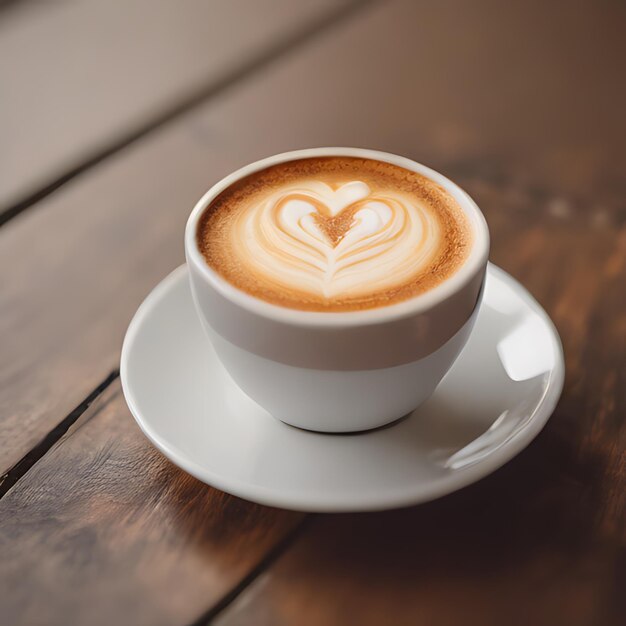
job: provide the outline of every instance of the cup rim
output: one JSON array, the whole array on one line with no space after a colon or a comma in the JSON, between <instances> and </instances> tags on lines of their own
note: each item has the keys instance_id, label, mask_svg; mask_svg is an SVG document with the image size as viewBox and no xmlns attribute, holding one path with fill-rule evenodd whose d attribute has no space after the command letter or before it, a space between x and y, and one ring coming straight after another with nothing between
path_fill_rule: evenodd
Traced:
<instances>
[{"instance_id":1,"label":"cup rim","mask_svg":"<svg viewBox=\"0 0 626 626\"><path fill-rule=\"evenodd\" d=\"M231 302L252 313L271 320L298 326L317 327L344 327L385 323L424 313L460 291L485 267L488 259L490 238L487 223L481 211L471 197L455 183L438 172L411 159L382 151L359 148L337 147L322 147L285 152L258 160L236 170L212 186L197 202L188 219L185 230L185 251L188 263L192 263L214 290ZM340 156L372 159L396 165L423 175L440 185L453 196L470 221L473 237L472 250L463 264L454 274L432 289L392 305L357 311L305 311L276 305L255 297L234 286L208 265L198 247L196 234L199 219L208 205L225 189L242 178L270 166L294 160L327 156Z\"/></svg>"}]
</instances>

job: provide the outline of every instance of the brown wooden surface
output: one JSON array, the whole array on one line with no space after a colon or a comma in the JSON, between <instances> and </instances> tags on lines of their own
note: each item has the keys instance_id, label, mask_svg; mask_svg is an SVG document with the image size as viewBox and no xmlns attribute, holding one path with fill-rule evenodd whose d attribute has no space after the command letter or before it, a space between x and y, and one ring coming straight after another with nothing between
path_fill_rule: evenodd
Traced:
<instances>
[{"instance_id":1,"label":"brown wooden surface","mask_svg":"<svg viewBox=\"0 0 626 626\"><path fill-rule=\"evenodd\" d=\"M263 72L170 124L84 174L7 225L0 248L0 266L20 265L2 277L6 304L0 312L0 329L6 346L0 377L0 439L12 442L0 449L0 472L7 470L116 367L123 333L138 303L159 278L182 262L182 231L188 212L202 192L225 173L256 158L282 150L310 145L366 145L409 155L434 166L458 181L507 182L513 194L539 194L540 210L594 210L600 221L620 208L623 155L619 150L623 94L605 103L615 128L607 130L606 116L598 117L593 142L585 142L575 133L580 121L561 114L559 103L539 109L530 123L521 118L538 97L533 80L549 85L552 74L560 77L563 103L580 98L580 78L565 71L572 62L579 67L587 51L577 45L588 30L611 29L618 18L609 11L577 13L575 32L565 34L571 44L555 71L551 53L559 13L556 9L528 47L525 33L512 30L517 21L530 28L534 16L516 4L512 15L503 10L489 29L482 23L494 5L486 2L480 14L470 12L449 22L453 3L419 5L405 2L375 5L325 33ZM507 43L513 59L525 54L526 73L509 79L528 83L500 104L506 114L494 119L491 109L457 97L456 83L473 70L472 99L478 100L502 83L505 68L493 53ZM430 68L432 57L445 60L445 44L438 33L443 26L456 27L452 39L465 42L463 51L441 69L448 78L442 81ZM584 76L590 94L597 94L614 79L621 50ZM560 136L567 136L573 156L557 167L562 158ZM434 126L439 102L448 103L450 113ZM311 89L292 89L301 75L309 77ZM421 38L410 37L410 26L422 19ZM508 150L498 147L506 130ZM602 196L592 196L599 184L605 189ZM21 252L34 241L33 255ZM423 81L400 80L415 75ZM605 47L618 45L610 39Z\"/></svg>"},{"instance_id":2,"label":"brown wooden surface","mask_svg":"<svg viewBox=\"0 0 626 626\"><path fill-rule=\"evenodd\" d=\"M374 3L339 19L217 93L82 173L0 229L0 338L0 473L12 469L0 493L0 543L0 613L14 623L203 623L215 617L219 624L465 623L618 624L624 576L618 565L624 549L624 368L626 245L624 194L625 149L624 6L616 2L583 3L407 2ZM324 144L362 145L402 153L436 167L465 186L485 212L493 235L493 260L523 281L556 321L568 360L564 397L545 431L530 448L491 478L440 501L404 511L365 515L318 516L301 528L302 516L251 505L203 486L173 467L149 446L131 420L114 378L123 332L137 305L158 279L182 261L182 227L193 202L216 179L249 160L285 149ZM130 116L124 104L109 120L111 132L131 128L151 106L186 94L174 80L171 91L153 91ZM257 40L245 38L232 49L233 59L253 57ZM35 194L45 177L18 178L21 192ZM176 19L193 33L196 7L189 4ZM87 125L74 127L71 145L81 147ZM210 82L216 75L209 66L198 69L197 80ZM21 18L44 20L34 2ZM61 170L82 153L60 153ZM125 72L115 54L109 71ZM279 35L268 30L262 40L269 46ZM85 412L81 403L91 395L99 397ZM99 146L101 136L88 134L89 145ZM301 14L304 28L318 17ZM131 49L129 65L142 62ZM284 17L287 31L298 20ZM80 415L59 443L48 449ZM107 390L93 393L103 380Z\"/></svg>"},{"instance_id":3,"label":"brown wooden surface","mask_svg":"<svg viewBox=\"0 0 626 626\"><path fill-rule=\"evenodd\" d=\"M302 518L300 514L254 505L208 487L172 465L146 441L131 417L117 381L108 388L65 438L50 451L0 503L2 571L2 624L44 625L52 623L109 625L113 623L157 625L177 623L188 624L198 619L256 565L260 559L284 537L296 529Z\"/></svg>"},{"instance_id":4,"label":"brown wooden surface","mask_svg":"<svg viewBox=\"0 0 626 626\"><path fill-rule=\"evenodd\" d=\"M341 9L348 1L322 0L295 3L290 0L183 0L180 4L165 0L102 1L78 0L35 2L21 1L0 6L0 135L2 143L0 158L0 211L23 199L39 187L52 182L109 147L124 141L127 136L240 71L276 47Z\"/></svg>"},{"instance_id":5,"label":"brown wooden surface","mask_svg":"<svg viewBox=\"0 0 626 626\"><path fill-rule=\"evenodd\" d=\"M582 210L553 215L533 196L521 200L516 189L481 184L465 185L480 201L494 234L492 259L513 271L539 297L561 331L566 356L567 378L563 398L546 428L530 448L492 476L471 487L436 502L398 512L319 517L301 540L241 594L217 620L219 626L261 625L376 624L447 626L470 625L614 625L623 624L626 580L623 559L626 544L625 511L624 359L626 231L611 220L598 225L592 212Z\"/></svg>"},{"instance_id":6,"label":"brown wooden surface","mask_svg":"<svg viewBox=\"0 0 626 626\"><path fill-rule=\"evenodd\" d=\"M190 208L212 182L263 152L262 145L251 145L240 154L230 154L219 134L194 127L195 114L188 114L86 172L3 227L0 249L0 267L12 267L1 276L3 305L0 311L0 331L4 345L0 370L0 440L11 443L0 447L0 475L9 469L117 366L123 333L137 305L158 280L183 261L182 232ZM212 107L212 98L201 111ZM27 245L32 253L23 254Z\"/></svg>"}]
</instances>

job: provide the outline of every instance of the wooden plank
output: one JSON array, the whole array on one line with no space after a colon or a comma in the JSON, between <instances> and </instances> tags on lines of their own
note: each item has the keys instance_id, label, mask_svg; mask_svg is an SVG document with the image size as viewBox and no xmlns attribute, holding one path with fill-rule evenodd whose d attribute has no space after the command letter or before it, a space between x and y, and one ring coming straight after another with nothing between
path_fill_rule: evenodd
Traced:
<instances>
[{"instance_id":1,"label":"wooden plank","mask_svg":"<svg viewBox=\"0 0 626 626\"><path fill-rule=\"evenodd\" d=\"M53 625L82 624L95 626L115 624L160 625L193 623L243 579L270 550L299 526L302 515L251 504L210 488L174 467L148 443L130 416L117 381L96 402L63 440L0 502L0 612L3 624Z\"/></svg>"},{"instance_id":2,"label":"wooden plank","mask_svg":"<svg viewBox=\"0 0 626 626\"><path fill-rule=\"evenodd\" d=\"M623 130L624 87L612 86L615 92L603 115L586 119L584 104L575 105L580 114L572 121L560 120L561 103L585 99L587 109L614 79L617 47L626 47L624 38L610 33L621 9L613 2L594 12L591 2L563 38L571 45L554 56L553 38L560 12L545 6L541 31L535 26L533 46L528 46L525 30L534 24L533 7L517 6L493 16L494 6L485 0L480 9L470 10L462 3L399 3L371 7L258 77L126 150L120 157L91 170L0 232L0 267L12 269L4 272L0 330L3 341L0 369L0 440L11 443L0 448L0 474L13 465L117 366L121 338L134 309L155 282L183 260L181 239L185 218L196 199L219 177L250 160L285 149L324 144L367 145L401 153L431 164L463 183L479 180L508 185L510 195L534 194L543 209L558 212L591 211L600 223L622 207L621 182L623 157L618 140ZM499 106L513 124L492 117L493 84L503 84L506 66L493 51L506 44L524 88L504 90ZM554 94L544 110L534 105L533 75L541 85L560 75L561 101ZM598 67L581 64L586 54L598 56L597 47L608 55ZM571 62L588 69L573 77L566 70ZM450 40L462 42L463 54L448 52ZM564 160L562 136L569 137L570 160ZM444 25L455 29L446 40L436 35ZM472 89L458 98L461 77ZM411 24L420 28L420 37L409 37ZM295 89L305 76L311 88ZM477 200L483 202L482 189L473 187ZM535 116L527 120L525 112L534 106ZM576 128L595 125L580 136ZM581 94L580 80L589 87Z\"/></svg>"},{"instance_id":3,"label":"wooden plank","mask_svg":"<svg viewBox=\"0 0 626 626\"><path fill-rule=\"evenodd\" d=\"M224 615L224 622L310 622L316 617L355 622L390 616L413 623L422 613L434 623L449 623L447 610L469 606L488 623L504 613L506 598L534 611L538 622L552 616L565 592L578 600L569 609L574 623L611 613L617 534L621 512L619 452L621 448L616 353L619 346L619 280L623 273L622 201L619 193L623 92L613 79L624 44L615 25L622 9L615 4L582 4L578 11L544 5L537 20L539 4L513 4L510 15L486 0L479 3L397 3L370 9L207 106L173 124L84 175L0 232L0 267L5 267L0 327L3 343L0 399L2 462L8 468L116 367L122 334L137 304L154 283L182 260L182 227L193 202L218 177L252 159L281 149L324 144L368 145L407 154L442 169L467 187L485 210L494 235L494 260L523 280L557 320L568 356L568 383L558 413L536 445L497 475L454 497L407 512L326 519ZM25 510L23 524L47 493L32 476L51 459L49 454L4 497ZM124 570L117 560L100 579L93 573L89 585L141 586L141 572ZM28 536L36 525L17 540L11 571L33 571ZM73 445L75 464L104 448L109 430ZM66 614L84 616L78 599L57 599L50 614L59 622ZM80 565L69 559L50 565L50 573L66 567L62 580L73 584ZM169 584L183 596L177 583L163 577L150 581L150 603ZM602 116L587 116L602 90L612 93ZM18 616L24 609L24 597L10 592L3 600ZM53 453L55 463L64 464L65 446L84 432L84 426ZM540 107L536 93L558 78L559 84ZM188 552L182 549L183 581L194 572ZM128 449L119 455L120 476L127 480ZM65 537L59 534L50 541L49 553L62 549ZM46 584L43 574L30 589L38 595ZM136 492L153 479L151 472L136 483ZM554 45L554 34L563 30L563 47ZM66 494L63 479L49 493ZM463 52L449 50L450 41L459 40ZM119 528L121 541L130 541L127 528ZM111 430L131 420L125 412ZM456 28L444 38L442 27Z\"/></svg>"},{"instance_id":4,"label":"wooden plank","mask_svg":"<svg viewBox=\"0 0 626 626\"><path fill-rule=\"evenodd\" d=\"M296 147L328 145L355 145L396 151L450 173L515 184L525 188L546 187L571 199L589 198L589 191L601 187L610 203L622 206L625 130L622 112L626 103L626 83L617 80L626 50L620 27L626 18L626 7L611 1L558 2L510 2L503 6L495 0L480 0L470 6L461 0L422 2L402 0L373 7L367 14L349 24L334 38L322 39L232 91L232 95L201 113L193 128L209 140L219 138L233 153L255 145L255 154L270 154Z\"/></svg>"},{"instance_id":5,"label":"wooden plank","mask_svg":"<svg viewBox=\"0 0 626 626\"><path fill-rule=\"evenodd\" d=\"M608 118L589 117L599 94L612 93L623 107L624 94L600 61L613 65L612 54L623 47L610 22L618 19L614 5L587 6L577 15L542 6L539 22L534 7L510 6L493 14L472 4L472 12L456 14L476 38L463 53L468 62L448 59L440 46L428 57L440 59L419 102L402 85L397 98L407 105L386 104L376 92L367 103L380 105L381 145L389 146L398 119L408 120L411 105L425 118L405 124L396 149L431 161L462 182L485 211L493 234L493 260L521 279L548 309L562 334L567 360L567 383L559 408L541 437L515 461L482 483L438 502L400 512L319 518L312 530L232 604L217 622L221 626L244 624L416 624L619 624L624 613L620 561L626 541L623 450L625 444L623 378L626 242L620 172L625 155L620 142L626 128L609 97L602 97ZM434 73L446 69L446 81L455 82L467 71L463 101L450 104ZM438 2L427 22L435 34L447 14ZM477 92L497 83L499 117L493 102ZM406 5L397 24L416 24ZM522 69L506 80L504 59ZM346 116L340 134L361 123ZM320 117L329 116L320 97L317 110ZM588 78L594 86L590 93L580 93ZM533 25L532 47L524 29ZM544 93L551 78L559 83ZM579 76L567 69L568 58ZM548 96L534 104L537 94ZM377 88L388 95L385 84Z\"/></svg>"},{"instance_id":6,"label":"wooden plank","mask_svg":"<svg viewBox=\"0 0 626 626\"><path fill-rule=\"evenodd\" d=\"M252 2L241 0L186 0L174 3L164 0L149 0L93 2L76 0L69 2L24 2L4 7L0 27L0 144L0 211L75 168L101 150L120 142L139 127L235 72L273 46L344 6L345 1L321 0L297 4L287 0L263 0Z\"/></svg>"},{"instance_id":7,"label":"wooden plank","mask_svg":"<svg viewBox=\"0 0 626 626\"><path fill-rule=\"evenodd\" d=\"M103 164L42 203L38 209L8 225L0 235L0 267L12 269L3 274L4 305L0 311L0 331L4 344L0 374L0 440L12 442L0 448L0 472L7 470L116 367L122 335L134 309L155 282L182 261L182 231L187 213L204 190L220 176L252 159L284 149L321 144L367 145L404 153L436 166L462 182L491 180L511 184L510 193L525 196L530 176L532 193L540 193L543 208L569 211L591 209L600 222L619 208L620 161L605 162L603 150L615 152L623 122L620 105L625 101L623 94L606 111L586 144L572 131L572 141L581 140L581 149L572 152L573 169L577 169L581 152L589 151L584 185L565 165L559 178L546 165L562 147L547 128L554 122L556 105L541 120L526 121L522 115L536 95L531 83L500 105L520 118L502 138L503 126L490 127L491 113L478 101L491 102L489 87L502 78L499 58L491 52L506 39L516 43L515 56L533 54L525 62L538 72L556 63L550 55L554 23L548 20L527 53L526 39L508 23L492 27L503 16L486 1L481 11L462 11L462 5L398 3L370 9L254 80L136 145L111 162ZM580 97L580 79L590 85L590 99L613 75L613 57L608 55L604 65L562 82L563 102ZM596 13L589 8L565 40L573 42L587 41L590 49L598 42L583 37L583 31L602 32L597 23L603 23L609 33L616 4ZM449 60L444 41L433 35L442 24L457 25L452 38L465 41L465 52ZM458 97L458 80L473 70L473 106ZM558 55L564 65L586 53L578 44ZM522 27L531 26L532 18L516 5L513 17ZM482 26L481 37L461 38L466 29L475 34L484 19L492 28ZM421 24L421 37L410 37L409 24ZM606 36L602 46L608 51L621 44ZM305 75L311 89L292 88ZM440 59L440 73L431 68L429 58ZM600 203L592 191L600 186L605 190ZM552 60L538 65L535 55ZM418 76L422 80L400 80L404 76ZM437 113L437 102L449 110ZM455 20L446 21L455 7ZM611 124L617 133L602 130Z\"/></svg>"},{"instance_id":8,"label":"wooden plank","mask_svg":"<svg viewBox=\"0 0 626 626\"><path fill-rule=\"evenodd\" d=\"M626 507L624 451L626 444L624 380L624 340L626 325L626 229L611 218L600 224L595 212L579 210L553 216L533 197L520 202L509 189L483 186L478 189L494 233L493 259L519 276L548 308L562 334L567 362L567 379L562 400L544 431L526 451L492 476L467 489L427 505L386 513L318 517L309 531L231 604L214 624L218 626L269 625L373 625L387 623L399 626L420 623L436 626L471 625L527 625L616 626L624 621L623 558L626 546Z\"/></svg>"},{"instance_id":9,"label":"wooden plank","mask_svg":"<svg viewBox=\"0 0 626 626\"><path fill-rule=\"evenodd\" d=\"M182 234L186 214L214 174L217 160L208 159L207 151L190 148L185 131L175 127L162 136L156 137L128 152L123 159L111 161L47 201L33 213L20 216L0 230L0 267L4 268L2 279L3 305L0 309L2 345L0 380L0 474L15 463L117 367L123 334L135 308L155 283L183 261ZM124 270L117 264L124 257Z\"/></svg>"},{"instance_id":10,"label":"wooden plank","mask_svg":"<svg viewBox=\"0 0 626 626\"><path fill-rule=\"evenodd\" d=\"M0 238L0 267L8 268L2 277L3 305L0 311L3 346L0 367L0 440L9 442L0 448L0 475L9 469L116 367L123 331L136 307L151 285L183 260L181 240L185 217L199 196L215 180L259 152L259 148L231 156L221 140L193 127L195 117L189 114L184 121L127 150L120 160L107 163L46 201L32 215L26 215L3 228ZM118 272L119 264L124 256L127 266ZM148 242L149 256L144 256L143 244Z\"/></svg>"}]
</instances>

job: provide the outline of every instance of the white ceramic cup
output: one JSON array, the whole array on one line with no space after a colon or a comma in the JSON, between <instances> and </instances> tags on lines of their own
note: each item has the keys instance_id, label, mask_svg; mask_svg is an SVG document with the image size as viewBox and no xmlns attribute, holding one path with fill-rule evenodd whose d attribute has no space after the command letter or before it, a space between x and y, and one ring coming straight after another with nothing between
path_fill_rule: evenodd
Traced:
<instances>
[{"instance_id":1,"label":"white ceramic cup","mask_svg":"<svg viewBox=\"0 0 626 626\"><path fill-rule=\"evenodd\" d=\"M198 202L188 219L185 235L185 250L194 301L201 321L222 363L242 390L275 417L291 425L315 431L346 432L375 428L396 420L413 410L430 396L456 359L468 339L480 305L489 249L489 232L482 213L467 194L444 176L407 158L371 150L347 148L317 148L280 154L243 167L214 185ZM197 245L197 225L203 211L219 193L241 178L272 165L291 160L325 156L361 157L391 163L424 175L445 188L457 201L467 216L473 232L473 241L469 256L458 271L433 289L400 303L375 309L349 312L310 312L281 307L256 298L236 288L208 266Z\"/></svg>"}]
</instances>

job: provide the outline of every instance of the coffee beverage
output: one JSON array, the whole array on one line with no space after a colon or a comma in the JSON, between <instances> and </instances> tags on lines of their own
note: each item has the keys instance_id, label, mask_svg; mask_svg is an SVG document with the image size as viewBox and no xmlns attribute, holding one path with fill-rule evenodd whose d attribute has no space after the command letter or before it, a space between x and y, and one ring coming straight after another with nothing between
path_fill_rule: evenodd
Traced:
<instances>
[{"instance_id":1,"label":"coffee beverage","mask_svg":"<svg viewBox=\"0 0 626 626\"><path fill-rule=\"evenodd\" d=\"M238 289L267 302L295 309L314 311L352 311L382 307L403 301L432 289L453 275L468 257L472 244L472 231L467 217L453 196L442 187L423 175L387 162L364 158L330 156L294 160L274 165L239 180L220 193L207 207L198 222L197 244L208 265Z\"/></svg>"},{"instance_id":2,"label":"coffee beverage","mask_svg":"<svg viewBox=\"0 0 626 626\"><path fill-rule=\"evenodd\" d=\"M489 231L481 212L469 196L442 175L401 156L363 149L326 147L283 153L246 166L213 185L197 202L187 221L184 238L190 286L198 316L212 347L234 381L250 397L273 416L293 426L324 432L349 432L379 427L407 414L429 398L467 342L480 309L489 253Z\"/></svg>"}]
</instances>

